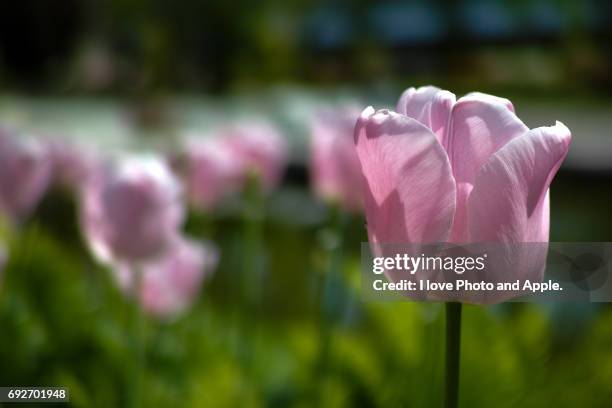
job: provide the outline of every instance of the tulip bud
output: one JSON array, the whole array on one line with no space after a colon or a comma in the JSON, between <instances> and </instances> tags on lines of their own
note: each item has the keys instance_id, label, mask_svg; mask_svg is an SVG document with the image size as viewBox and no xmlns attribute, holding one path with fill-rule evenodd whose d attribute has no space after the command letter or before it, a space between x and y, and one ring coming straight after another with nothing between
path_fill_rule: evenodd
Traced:
<instances>
[{"instance_id":1,"label":"tulip bud","mask_svg":"<svg viewBox=\"0 0 612 408\"><path fill-rule=\"evenodd\" d=\"M323 111L315 117L311 130L311 176L314 189L317 195L327 201L338 203L347 210L355 211L360 209L362 205L361 200L362 195L361 186L362 177L360 164L355 149L353 141L353 134L356 120L359 116L359 111L351 106L339 109Z\"/></svg>"},{"instance_id":2,"label":"tulip bud","mask_svg":"<svg viewBox=\"0 0 612 408\"><path fill-rule=\"evenodd\" d=\"M27 138L7 129L0 129L0 212L11 220L18 221L29 215L45 193L50 183L52 167L48 154L43 144L36 140Z\"/></svg>"},{"instance_id":3,"label":"tulip bud","mask_svg":"<svg viewBox=\"0 0 612 408\"><path fill-rule=\"evenodd\" d=\"M235 159L241 164L246 177L250 173L255 175L261 183L264 190L269 191L273 189L280 183L287 160L288 150L286 141L276 129L267 123L257 122L250 122L229 128L224 131L225 137L224 141Z\"/></svg>"},{"instance_id":4,"label":"tulip bud","mask_svg":"<svg viewBox=\"0 0 612 408\"><path fill-rule=\"evenodd\" d=\"M203 244L182 238L177 238L162 256L143 263L138 271L124 265L116 268L117 278L121 287L128 293L134 294L136 292L144 310L150 314L162 318L171 318L184 311L196 299L202 283L214 270L217 264L219 255L215 246L210 243ZM137 283L135 273L140 273L140 288L134 288Z\"/></svg>"},{"instance_id":5,"label":"tulip bud","mask_svg":"<svg viewBox=\"0 0 612 408\"><path fill-rule=\"evenodd\" d=\"M207 139L188 143L186 153L186 166L184 177L190 203L195 207L202 210L209 210L213 208L225 197L229 194L238 191L242 182L242 164L232 156L231 151L217 139Z\"/></svg>"},{"instance_id":6,"label":"tulip bud","mask_svg":"<svg viewBox=\"0 0 612 408\"><path fill-rule=\"evenodd\" d=\"M56 140L48 143L50 155L53 165L53 176L54 182L63 187L76 191L83 187L99 166L100 159L94 155L92 151L83 147Z\"/></svg>"},{"instance_id":7,"label":"tulip bud","mask_svg":"<svg viewBox=\"0 0 612 408\"><path fill-rule=\"evenodd\" d=\"M140 296L145 311L161 317L171 317L185 310L195 299L200 289L202 283L214 270L218 261L218 250L211 244L204 245L191 241L179 240L171 250L157 262L146 265L143 269L143 285L141 289Z\"/></svg>"},{"instance_id":8,"label":"tulip bud","mask_svg":"<svg viewBox=\"0 0 612 408\"><path fill-rule=\"evenodd\" d=\"M160 255L177 235L184 216L180 186L167 167L161 160L153 157L133 157L103 168L87 184L82 193L82 222L85 236L95 256L102 262L118 261L137 262Z\"/></svg>"}]
</instances>

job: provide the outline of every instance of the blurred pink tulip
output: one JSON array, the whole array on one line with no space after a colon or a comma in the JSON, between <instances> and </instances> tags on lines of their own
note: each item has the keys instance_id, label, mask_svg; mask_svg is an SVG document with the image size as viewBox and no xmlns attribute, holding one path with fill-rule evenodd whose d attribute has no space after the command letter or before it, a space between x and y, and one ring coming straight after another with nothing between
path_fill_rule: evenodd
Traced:
<instances>
[{"instance_id":1,"label":"blurred pink tulip","mask_svg":"<svg viewBox=\"0 0 612 408\"><path fill-rule=\"evenodd\" d=\"M119 260L134 263L160 255L177 236L184 217L180 186L166 165L156 157L132 157L106 167L92 178L82 192L82 223L85 236L95 256L102 262L109 262Z\"/></svg>"},{"instance_id":2,"label":"blurred pink tulip","mask_svg":"<svg viewBox=\"0 0 612 408\"><path fill-rule=\"evenodd\" d=\"M146 312L157 317L166 318L174 317L185 310L196 298L202 283L215 269L218 261L218 250L210 243L202 244L181 237L175 240L165 253L160 257L144 263L140 266L141 279L139 292L139 300ZM135 277L134 270L128 267L121 267L116 269L120 286L128 293L134 293Z\"/></svg>"},{"instance_id":3,"label":"blurred pink tulip","mask_svg":"<svg viewBox=\"0 0 612 408\"><path fill-rule=\"evenodd\" d=\"M245 174L252 173L257 176L265 192L273 189L280 183L288 157L288 148L285 138L272 126L263 122L249 122L227 128L223 131L224 137L224 142L230 150L232 155L243 167Z\"/></svg>"},{"instance_id":4,"label":"blurred pink tulip","mask_svg":"<svg viewBox=\"0 0 612 408\"><path fill-rule=\"evenodd\" d=\"M0 212L10 219L17 221L29 215L47 190L51 180L52 164L45 146L37 140L24 137L11 130L2 128L0 132Z\"/></svg>"},{"instance_id":5,"label":"blurred pink tulip","mask_svg":"<svg viewBox=\"0 0 612 408\"><path fill-rule=\"evenodd\" d=\"M215 270L218 260L218 250L210 244L204 245L182 239L176 242L174 247L161 259L154 263L146 265L143 269L143 284L140 295L145 311L161 317L168 317L173 316L185 310L196 298L203 280Z\"/></svg>"},{"instance_id":6,"label":"blurred pink tulip","mask_svg":"<svg viewBox=\"0 0 612 408\"><path fill-rule=\"evenodd\" d=\"M529 130L515 114L512 104L506 99L478 93L469 94L456 101L454 94L431 87L422 87L405 91L396 107L398 111L365 109L356 125L355 140L364 178L364 197L369 238L371 243L431 243L440 242L463 243L494 242L504 243L549 242L549 185L567 154L571 138L570 131L561 123ZM528 248L505 265L496 265L495 280L505 273L538 279L542 277L546 255L546 246ZM487 299L469 299L475 303L499 301L497 296Z\"/></svg>"},{"instance_id":7,"label":"blurred pink tulip","mask_svg":"<svg viewBox=\"0 0 612 408\"><path fill-rule=\"evenodd\" d=\"M77 191L86 184L88 180L100 166L100 160L92 151L87 148L61 141L54 140L48 144L51 158L53 165L53 174L54 182L64 187Z\"/></svg>"},{"instance_id":8,"label":"blurred pink tulip","mask_svg":"<svg viewBox=\"0 0 612 408\"><path fill-rule=\"evenodd\" d=\"M184 177L190 203L195 207L202 210L209 210L213 208L225 197L229 194L239 190L242 182L243 165L233 157L230 150L219 140L210 138L187 144L186 159L186 167Z\"/></svg>"},{"instance_id":9,"label":"blurred pink tulip","mask_svg":"<svg viewBox=\"0 0 612 408\"><path fill-rule=\"evenodd\" d=\"M343 208L352 211L357 211L362 208L361 167L356 152L353 137L355 123L359 115L359 109L351 107L345 107L337 109L321 111L315 118L311 130L311 175L314 188L317 195L327 201L339 203Z\"/></svg>"}]
</instances>

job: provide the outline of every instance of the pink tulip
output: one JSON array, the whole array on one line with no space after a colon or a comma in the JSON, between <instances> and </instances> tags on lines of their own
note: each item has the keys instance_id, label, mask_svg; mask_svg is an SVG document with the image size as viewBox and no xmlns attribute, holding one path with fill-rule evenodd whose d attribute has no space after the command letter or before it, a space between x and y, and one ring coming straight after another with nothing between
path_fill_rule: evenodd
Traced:
<instances>
[{"instance_id":1,"label":"pink tulip","mask_svg":"<svg viewBox=\"0 0 612 408\"><path fill-rule=\"evenodd\" d=\"M100 166L100 159L89 149L62 141L54 140L48 144L51 159L53 163L53 177L55 182L61 186L77 191L86 184L89 179Z\"/></svg>"},{"instance_id":2,"label":"pink tulip","mask_svg":"<svg viewBox=\"0 0 612 408\"><path fill-rule=\"evenodd\" d=\"M288 149L286 141L276 129L267 123L259 122L249 122L224 129L224 141L231 152L234 159L243 166L244 173L253 173L259 180L264 190L269 191L275 188L281 180L288 157Z\"/></svg>"},{"instance_id":3,"label":"pink tulip","mask_svg":"<svg viewBox=\"0 0 612 408\"><path fill-rule=\"evenodd\" d=\"M82 192L82 222L86 238L95 256L102 262L109 262L118 260L134 263L160 255L178 235L183 219L184 212L181 200L181 190L179 184L162 161L153 157L137 157L123 160L101 170L89 182Z\"/></svg>"},{"instance_id":4,"label":"pink tulip","mask_svg":"<svg viewBox=\"0 0 612 408\"><path fill-rule=\"evenodd\" d=\"M34 139L24 137L9 129L0 128L0 212L9 218L17 221L29 215L41 199L49 186L52 168L51 161L43 144Z\"/></svg>"},{"instance_id":5,"label":"pink tulip","mask_svg":"<svg viewBox=\"0 0 612 408\"><path fill-rule=\"evenodd\" d=\"M366 216L370 243L418 243L451 242L456 243L497 242L506 243L547 242L549 235L549 185L567 154L571 138L570 131L559 121L554 126L528 129L515 114L512 104L506 99L478 93L469 94L456 101L454 94L431 87L422 87L405 91L398 103L397 111L364 109L356 125L355 140L363 172ZM521 265L536 278L543 270L545 257L538 256L531 259L515 259L515 265ZM508 268L500 267L500 271L511 271L510 264Z\"/></svg>"},{"instance_id":6,"label":"pink tulip","mask_svg":"<svg viewBox=\"0 0 612 408\"><path fill-rule=\"evenodd\" d=\"M182 238L179 238L173 242L168 251L160 257L142 264L140 271L142 280L138 292L139 299L145 311L152 315L163 318L173 317L184 311L196 298L203 280L207 278L214 270L218 261L218 250L210 243L202 244ZM135 282L135 271L128 267L121 267L116 269L120 286L128 293L133 293Z\"/></svg>"},{"instance_id":7,"label":"pink tulip","mask_svg":"<svg viewBox=\"0 0 612 408\"><path fill-rule=\"evenodd\" d=\"M362 205L361 172L361 166L357 157L353 140L353 134L355 122L359 116L359 111L351 106L340 109L323 111L315 118L311 131L311 176L315 191L324 200L338 203L347 210L355 211L361 209Z\"/></svg>"},{"instance_id":8,"label":"pink tulip","mask_svg":"<svg viewBox=\"0 0 612 408\"><path fill-rule=\"evenodd\" d=\"M243 165L233 157L229 149L217 139L206 139L195 142L188 143L186 154L186 169L184 178L190 201L194 207L203 210L209 210L213 208L224 198L229 194L239 190L242 182Z\"/></svg>"}]
</instances>

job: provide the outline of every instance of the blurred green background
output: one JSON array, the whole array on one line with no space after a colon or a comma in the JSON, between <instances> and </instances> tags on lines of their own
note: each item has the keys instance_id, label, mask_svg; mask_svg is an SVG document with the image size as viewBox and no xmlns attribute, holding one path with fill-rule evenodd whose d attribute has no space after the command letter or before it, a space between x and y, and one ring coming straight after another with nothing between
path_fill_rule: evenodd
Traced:
<instances>
[{"instance_id":1,"label":"blurred green background","mask_svg":"<svg viewBox=\"0 0 612 408\"><path fill-rule=\"evenodd\" d=\"M476 90L511 98L518 114L531 128L563 121L574 133L570 155L551 188L551 241L612 241L612 98L612 6L606 1L266 1L65 0L61 2L27 0L0 4L0 123L86 142L109 152L146 150L170 146L185 132L200 132L236 117L262 115L277 123L291 143L292 159L282 187L266 200L262 220L246 220L234 207L210 215L190 214L186 229L191 235L213 239L223 251L219 267L192 308L174 321L146 320L143 327L134 325L134 305L124 298L106 270L95 263L82 243L74 199L63 191L52 191L18 233L4 234L11 252L0 290L0 385L68 386L73 406L129 406L137 388L140 406L298 406L441 406L443 397L444 318L441 304L393 303L361 303L359 295L359 248L367 238L362 216L338 214L312 196L308 182L308 115L320 105L355 100L363 105L393 106L403 88L431 83L459 94ZM506 304L488 308L467 306L464 310L460 388L460 406L608 407L612 398L612 311L607 304ZM255 273L259 282L256 302L241 290L246 274ZM141 378L134 374L143 360L145 369ZM140 358L133 343L145 344Z\"/></svg>"}]
</instances>

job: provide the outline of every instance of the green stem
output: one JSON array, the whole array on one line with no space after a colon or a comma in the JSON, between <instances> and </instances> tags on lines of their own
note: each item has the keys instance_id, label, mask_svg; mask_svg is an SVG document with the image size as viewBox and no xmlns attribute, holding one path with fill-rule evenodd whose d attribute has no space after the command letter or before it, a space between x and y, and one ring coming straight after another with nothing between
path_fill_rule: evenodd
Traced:
<instances>
[{"instance_id":1,"label":"green stem","mask_svg":"<svg viewBox=\"0 0 612 408\"><path fill-rule=\"evenodd\" d=\"M240 340L238 344L240 356L246 374L249 378L253 378L253 365L262 315L262 309L264 285L266 274L264 259L264 233L265 197L259 180L253 176L248 181L244 193L244 206L242 240L242 262L240 274L241 292L241 298L238 322L239 322L238 333Z\"/></svg>"},{"instance_id":2,"label":"green stem","mask_svg":"<svg viewBox=\"0 0 612 408\"><path fill-rule=\"evenodd\" d=\"M328 264L323 277L322 300L322 305L323 319L327 328L334 325L339 318L338 295L342 285L342 264L344 261L344 232L345 222L344 215L339 208L333 207L331 211L329 225L327 229L329 243L327 248L328 260Z\"/></svg>"},{"instance_id":3,"label":"green stem","mask_svg":"<svg viewBox=\"0 0 612 408\"><path fill-rule=\"evenodd\" d=\"M446 373L445 396L445 408L457 408L458 404L459 382L460 350L461 324L461 316L462 304L455 302L446 302Z\"/></svg>"},{"instance_id":4,"label":"green stem","mask_svg":"<svg viewBox=\"0 0 612 408\"><path fill-rule=\"evenodd\" d=\"M261 293L263 286L264 272L261 260L262 255L264 204L263 194L258 180L254 178L247 183L245 194L245 207L243 233L243 251L242 255L243 259L241 278L244 286L244 294L247 308L247 312L258 311L261 301Z\"/></svg>"},{"instance_id":5,"label":"green stem","mask_svg":"<svg viewBox=\"0 0 612 408\"><path fill-rule=\"evenodd\" d=\"M145 320L144 311L141 304L140 299L143 282L142 269L138 265L134 267L134 288L133 321L132 323L133 331L132 335L134 359L133 385L131 406L140 408L141 404L142 391L144 384L144 379L146 362L145 353Z\"/></svg>"},{"instance_id":6,"label":"green stem","mask_svg":"<svg viewBox=\"0 0 612 408\"><path fill-rule=\"evenodd\" d=\"M323 273L319 296L320 306L319 328L320 338L320 348L316 374L319 379L319 387L317 391L318 405L324 405L325 398L323 385L328 376L331 362L331 358L333 329L338 323L341 317L343 306L341 296L343 282L342 267L344 252L344 232L345 222L344 215L339 208L332 206L326 232L328 243L322 243L327 255L327 264Z\"/></svg>"}]
</instances>

